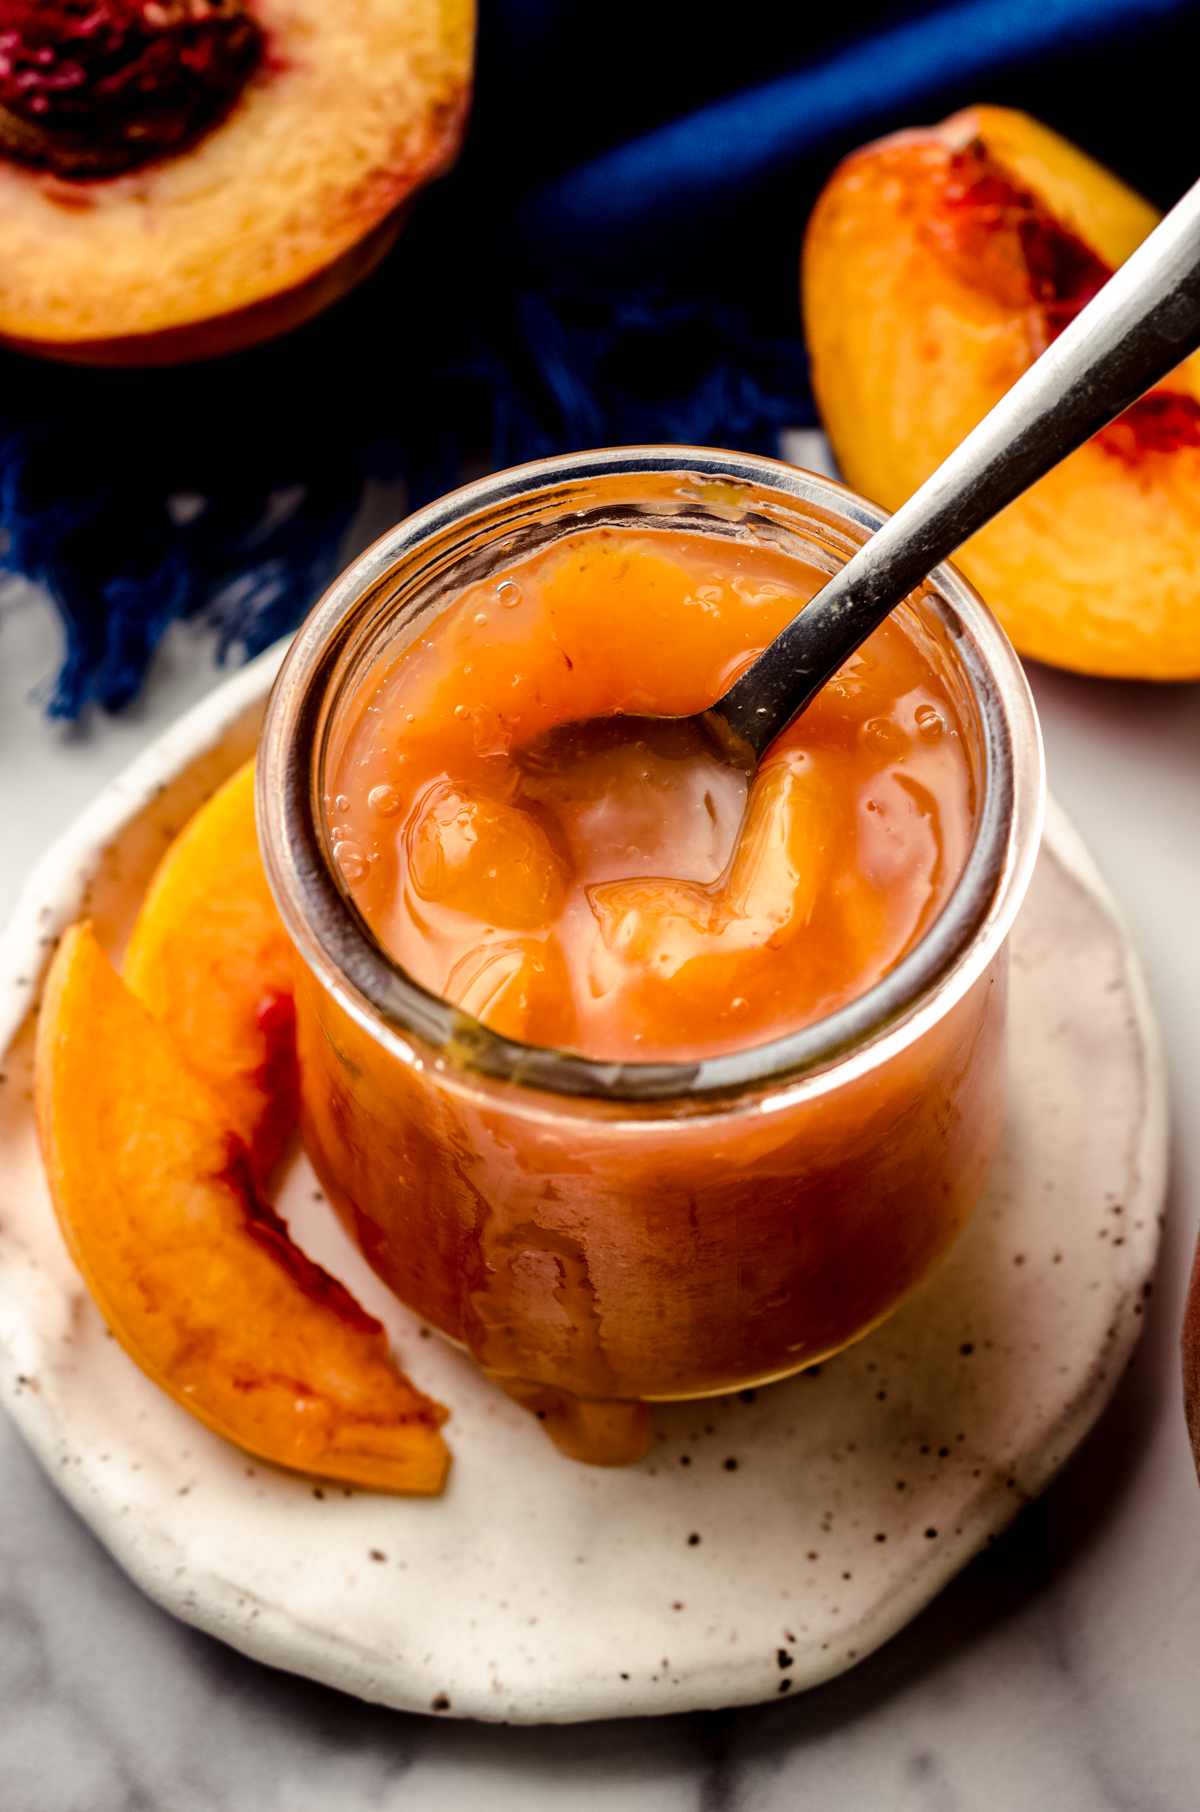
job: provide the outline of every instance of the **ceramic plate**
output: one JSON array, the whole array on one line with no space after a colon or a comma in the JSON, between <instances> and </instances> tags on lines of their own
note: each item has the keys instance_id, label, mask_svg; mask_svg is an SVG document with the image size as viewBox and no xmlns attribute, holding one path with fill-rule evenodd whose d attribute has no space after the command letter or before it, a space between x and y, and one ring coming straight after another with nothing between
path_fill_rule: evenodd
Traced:
<instances>
[{"instance_id":1,"label":"ceramic plate","mask_svg":"<svg viewBox=\"0 0 1200 1812\"><path fill-rule=\"evenodd\" d=\"M281 1205L301 1241L385 1321L415 1382L451 1408L452 1478L441 1500L401 1500L319 1485L251 1461L194 1422L141 1374L106 1331L60 1241L38 1159L29 1092L30 1011L49 947L62 927L86 909L109 948L118 953L148 876L170 837L248 751L279 656L272 652L211 695L111 785L37 867L0 946L0 1045L9 1045L0 1104L0 1389L20 1428L61 1490L131 1576L162 1605L253 1657L397 1708L513 1722L564 1721L747 1704L811 1686L854 1664L905 1624L1052 1479L1103 1409L1134 1346L1154 1258L1165 1169L1165 1096L1159 1040L1142 967L1122 918L1065 817L1052 807L1032 889L1013 932L1010 1098L1003 1143L985 1196L953 1250L901 1311L868 1338L815 1372L744 1396L657 1408L654 1447L639 1466L608 1472L563 1459L532 1420L387 1295L333 1221L304 1159L289 1175Z\"/></svg>"}]
</instances>

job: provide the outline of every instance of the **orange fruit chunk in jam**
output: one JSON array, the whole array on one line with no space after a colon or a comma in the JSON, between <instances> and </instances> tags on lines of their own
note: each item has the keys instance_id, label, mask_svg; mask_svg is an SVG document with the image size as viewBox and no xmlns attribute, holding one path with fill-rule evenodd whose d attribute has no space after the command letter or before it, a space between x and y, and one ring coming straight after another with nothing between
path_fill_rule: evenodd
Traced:
<instances>
[{"instance_id":1,"label":"orange fruit chunk in jam","mask_svg":"<svg viewBox=\"0 0 1200 1812\"><path fill-rule=\"evenodd\" d=\"M349 890L383 945L415 979L510 1039L573 1048L601 1061L690 1060L778 1038L833 1011L878 981L920 937L947 899L964 863L972 829L973 777L955 704L939 676L933 643L896 617L874 635L772 749L750 785L684 726L579 725L604 713L692 714L710 702L824 582L824 572L774 548L669 531L586 530L466 591L369 675L342 718L327 764L329 832Z\"/></svg>"},{"instance_id":2,"label":"orange fruit chunk in jam","mask_svg":"<svg viewBox=\"0 0 1200 1812\"><path fill-rule=\"evenodd\" d=\"M408 885L421 903L447 906L509 928L538 931L560 914L567 892L565 876L543 830L527 813L506 802L472 795L464 788L445 782L435 784L418 802L408 840Z\"/></svg>"}]
</instances>

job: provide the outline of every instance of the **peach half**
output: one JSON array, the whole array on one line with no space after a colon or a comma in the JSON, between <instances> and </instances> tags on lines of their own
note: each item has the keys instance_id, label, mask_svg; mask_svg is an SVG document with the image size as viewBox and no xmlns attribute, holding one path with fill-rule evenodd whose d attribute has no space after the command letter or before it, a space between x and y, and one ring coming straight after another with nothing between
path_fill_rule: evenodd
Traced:
<instances>
[{"instance_id":1,"label":"peach half","mask_svg":"<svg viewBox=\"0 0 1200 1812\"><path fill-rule=\"evenodd\" d=\"M146 1374L206 1425L251 1454L287 1468L380 1491L428 1495L443 1489L450 1458L438 1431L447 1412L416 1390L390 1357L385 1331L340 1284L305 1255L261 1193L262 1125L272 1120L271 1068L253 1068L262 982L255 959L273 962L274 929L251 896L241 913L232 909L245 868L247 784L242 774L199 814L164 861L134 936L138 982L157 1014L115 972L87 925L69 930L53 961L38 1020L35 1099L45 1167L64 1237L109 1328ZM220 899L211 916L193 886L208 859ZM216 961L222 934L228 939L228 968Z\"/></svg>"},{"instance_id":2,"label":"peach half","mask_svg":"<svg viewBox=\"0 0 1200 1812\"><path fill-rule=\"evenodd\" d=\"M1154 227L1159 216L1151 205L1076 147L1023 113L978 105L931 128L899 133L854 153L836 169L808 221L802 260L802 300L814 395L846 482L891 510L899 506L980 420ZM1100 675L1176 680L1200 677L1200 354L1051 472L961 549L954 559L991 605L1020 652L1055 665Z\"/></svg>"},{"instance_id":3,"label":"peach half","mask_svg":"<svg viewBox=\"0 0 1200 1812\"><path fill-rule=\"evenodd\" d=\"M0 169L0 341L19 351L70 362L99 365L159 365L206 358L260 343L311 318L365 278L393 246L416 191L451 165L461 144L469 103L473 53L474 0L219 0L250 17L262 49L224 113L170 153L110 175L62 174L50 136L1 107ZM99 0L96 14L128 12L128 0ZM140 12L164 20L179 0L164 1ZM217 0L187 0L192 11L213 12ZM14 14L14 29L31 9L25 0ZM80 137L73 117L64 136L74 144ZM122 117L119 130L127 135L139 127Z\"/></svg>"}]
</instances>

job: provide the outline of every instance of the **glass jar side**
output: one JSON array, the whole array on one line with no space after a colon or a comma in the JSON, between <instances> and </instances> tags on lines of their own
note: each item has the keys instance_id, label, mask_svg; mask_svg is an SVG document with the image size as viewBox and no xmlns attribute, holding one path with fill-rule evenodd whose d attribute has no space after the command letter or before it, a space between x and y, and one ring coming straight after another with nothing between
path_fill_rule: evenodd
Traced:
<instances>
[{"instance_id":1,"label":"glass jar side","mask_svg":"<svg viewBox=\"0 0 1200 1812\"><path fill-rule=\"evenodd\" d=\"M1041 761L1037 725L1019 664L992 618L951 568L934 574L920 615L931 651L952 670L978 726L979 819L967 873L945 914L883 983L807 1035L698 1065L607 1065L504 1041L414 986L371 943L334 875L319 836L320 756L347 679L386 637L388 613L419 612L453 573L457 549L486 566L518 520L551 537L619 480L624 509L645 501L646 449L624 449L495 476L401 526L342 579L300 636L271 706L259 775L262 844L271 882L302 959L298 997L306 1143L333 1203L374 1268L410 1307L463 1346L518 1399L616 1405L729 1391L801 1369L865 1333L911 1291L951 1243L982 1189L1002 1122L1007 932L1030 876L1041 826ZM661 521L675 510L661 487L692 490L696 468L734 529L754 516L754 533L815 534L841 559L881 516L836 485L762 461L689 449L653 450L651 514Z\"/></svg>"},{"instance_id":2,"label":"glass jar side","mask_svg":"<svg viewBox=\"0 0 1200 1812\"><path fill-rule=\"evenodd\" d=\"M305 1142L316 1171L347 1229L395 1295L507 1385L539 1384L586 1399L666 1399L716 1394L787 1375L848 1345L891 1312L945 1252L974 1206L994 1155L1003 1116L1006 945L962 998L887 1060L812 1097L803 1090L778 1091L706 1113L623 1118L477 1079L413 1053L409 1061L382 1047L309 976L302 977L298 1006Z\"/></svg>"}]
</instances>

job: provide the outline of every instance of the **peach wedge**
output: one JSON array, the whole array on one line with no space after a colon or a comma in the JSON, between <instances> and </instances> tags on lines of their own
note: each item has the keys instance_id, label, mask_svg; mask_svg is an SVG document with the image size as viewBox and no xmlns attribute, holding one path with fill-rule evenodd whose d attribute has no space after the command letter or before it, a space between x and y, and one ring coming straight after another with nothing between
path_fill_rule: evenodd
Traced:
<instances>
[{"instance_id":1,"label":"peach wedge","mask_svg":"<svg viewBox=\"0 0 1200 1812\"><path fill-rule=\"evenodd\" d=\"M891 510L900 505L993 405L1155 226L1157 211L1102 166L1026 114L978 105L932 128L899 133L854 153L835 171L809 219L802 261L803 306L815 398L847 483ZM1200 361L1193 358L1018 500L961 549L955 560L992 606L1022 654L1092 674L1174 680L1200 677Z\"/></svg>"},{"instance_id":2,"label":"peach wedge","mask_svg":"<svg viewBox=\"0 0 1200 1812\"><path fill-rule=\"evenodd\" d=\"M68 931L51 967L37 1028L36 1093L40 1136L52 1197L69 1247L108 1326L143 1371L210 1428L254 1456L301 1472L381 1491L434 1495L443 1487L450 1458L438 1432L446 1412L419 1393L391 1362L384 1330L343 1287L292 1244L285 1225L258 1195L244 1145L230 1126L221 1096L190 1066L170 1035L115 973L87 925Z\"/></svg>"},{"instance_id":3,"label":"peach wedge","mask_svg":"<svg viewBox=\"0 0 1200 1812\"><path fill-rule=\"evenodd\" d=\"M199 811L171 845L153 877L129 941L124 960L124 980L222 1100L225 1122L249 1149L256 1181L267 1177L296 1125L298 1109L295 1068L292 948L273 903L259 857L254 814L253 762L240 769Z\"/></svg>"}]
</instances>

